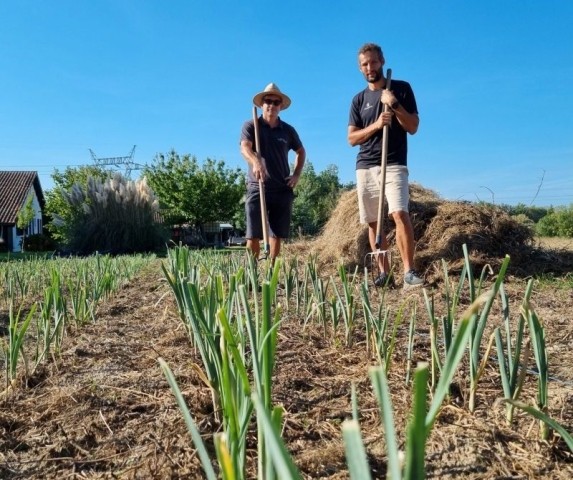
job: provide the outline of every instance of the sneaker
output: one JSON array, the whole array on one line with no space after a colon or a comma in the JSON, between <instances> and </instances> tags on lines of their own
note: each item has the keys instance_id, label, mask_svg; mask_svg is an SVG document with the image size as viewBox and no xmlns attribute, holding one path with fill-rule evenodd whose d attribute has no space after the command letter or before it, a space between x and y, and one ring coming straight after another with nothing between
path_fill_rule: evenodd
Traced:
<instances>
[{"instance_id":1,"label":"sneaker","mask_svg":"<svg viewBox=\"0 0 573 480\"><path fill-rule=\"evenodd\" d=\"M394 288L394 285L395 286L393 277L384 272L381 272L374 280L374 284L376 287L389 288Z\"/></svg>"},{"instance_id":2,"label":"sneaker","mask_svg":"<svg viewBox=\"0 0 573 480\"><path fill-rule=\"evenodd\" d=\"M413 269L411 269L404 274L404 289L408 289L423 286L424 282L423 278Z\"/></svg>"}]
</instances>

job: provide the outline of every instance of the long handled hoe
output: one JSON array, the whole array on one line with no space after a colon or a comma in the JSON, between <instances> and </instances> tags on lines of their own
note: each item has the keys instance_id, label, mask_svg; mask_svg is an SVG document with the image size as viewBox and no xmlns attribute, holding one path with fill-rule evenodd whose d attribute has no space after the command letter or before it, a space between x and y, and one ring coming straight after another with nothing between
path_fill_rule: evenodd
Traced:
<instances>
[{"instance_id":1,"label":"long handled hoe","mask_svg":"<svg viewBox=\"0 0 573 480\"><path fill-rule=\"evenodd\" d=\"M388 276L387 282L390 278L391 253L387 250L382 250L382 234L384 215L385 189L388 142L388 125L384 125L382 139L381 168L381 177L378 209L377 228L375 242L376 251L371 252L366 255L366 264L370 263L372 275L374 281L382 272L380 263L386 267L385 270ZM391 84L391 78L392 70L387 68L386 84L385 88L390 90ZM388 112L390 106L384 105L384 113Z\"/></svg>"},{"instance_id":2,"label":"long handled hoe","mask_svg":"<svg viewBox=\"0 0 573 480\"><path fill-rule=\"evenodd\" d=\"M264 249L262 255L259 256L259 260L263 259L267 259L270 253L269 235L268 214L266 204L264 183L264 179L259 178L260 203L262 224ZM261 156L260 149L260 142L258 120L257 107L253 105L253 116L255 135L255 147L257 155Z\"/></svg>"}]
</instances>

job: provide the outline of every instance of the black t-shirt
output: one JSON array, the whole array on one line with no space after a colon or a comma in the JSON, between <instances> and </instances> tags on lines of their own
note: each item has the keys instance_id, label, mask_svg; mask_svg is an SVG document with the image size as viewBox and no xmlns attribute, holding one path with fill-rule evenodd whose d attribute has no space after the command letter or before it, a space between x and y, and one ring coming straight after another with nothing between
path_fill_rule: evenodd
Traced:
<instances>
[{"instance_id":1,"label":"black t-shirt","mask_svg":"<svg viewBox=\"0 0 573 480\"><path fill-rule=\"evenodd\" d=\"M349 117L349 126L354 126L360 129L367 127L376 121L383 110L383 105L380 101L382 90L372 90L366 88L355 96L352 100ZM407 133L394 117L389 129L387 163L389 165L407 165ZM381 164L381 157L382 129L361 145L357 158L356 169L367 169ZM418 113L414 93L409 83L398 80L392 80L391 89L399 102L409 113Z\"/></svg>"},{"instance_id":2,"label":"black t-shirt","mask_svg":"<svg viewBox=\"0 0 573 480\"><path fill-rule=\"evenodd\" d=\"M290 175L290 167L288 161L288 154L289 150L296 151L302 147L302 143L294 127L279 119L279 124L273 128L260 116L258 120L259 124L259 136L261 152L261 156L265 159L266 167L269 174L269 178L265 179L265 191L270 192L276 192L288 190L292 190L287 184L286 178ZM246 140L252 142L254 150L255 142L255 136L253 120L244 122L241 133L241 141ZM251 167L249 164L248 175L248 189L258 189L258 181L254 178Z\"/></svg>"}]
</instances>

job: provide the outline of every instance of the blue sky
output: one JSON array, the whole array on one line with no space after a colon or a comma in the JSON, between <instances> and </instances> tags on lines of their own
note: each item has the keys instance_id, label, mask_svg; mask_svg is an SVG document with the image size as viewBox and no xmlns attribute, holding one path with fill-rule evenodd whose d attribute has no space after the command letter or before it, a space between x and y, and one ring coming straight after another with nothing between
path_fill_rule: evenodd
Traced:
<instances>
[{"instance_id":1,"label":"blue sky","mask_svg":"<svg viewBox=\"0 0 573 480\"><path fill-rule=\"evenodd\" d=\"M296 127L317 172L335 163L342 182L354 181L356 149L349 146L346 137L351 97L366 86L356 61L356 52L365 41L380 43L394 78L409 81L415 92L421 119L418 134L409 137L410 178L448 199L485 200L508 204L573 205L573 35L573 2L569 0L397 1L250 1L52 0L2 0L0 39L0 169L38 171L44 189L52 188L52 170L93 163L89 148L99 157L127 156L135 144L134 162L148 165L156 155L174 149L180 154L194 154L201 163L207 158L223 160L228 167L246 167L237 147L242 123L251 116L253 95L274 81L294 102L281 117Z\"/></svg>"}]
</instances>

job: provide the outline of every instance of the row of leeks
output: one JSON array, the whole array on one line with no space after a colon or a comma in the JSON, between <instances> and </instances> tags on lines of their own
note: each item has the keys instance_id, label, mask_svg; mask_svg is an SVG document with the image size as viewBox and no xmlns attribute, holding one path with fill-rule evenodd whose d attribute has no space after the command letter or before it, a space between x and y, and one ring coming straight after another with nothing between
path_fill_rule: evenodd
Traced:
<instances>
[{"instance_id":1,"label":"row of leeks","mask_svg":"<svg viewBox=\"0 0 573 480\"><path fill-rule=\"evenodd\" d=\"M321 307L329 304L334 327L339 316L344 321L346 343L351 346L357 313L355 296L360 295L367 336L367 345L376 355L379 365L369 373L379 405L386 438L389 477L394 478L424 479L426 442L446 398L459 364L466 359L470 368L469 409L475 408L478 381L489 358L489 352L495 339L502 385L508 413L517 407L540 419L542 436L546 439L551 428L558 431L573 451L573 439L563 427L547 416L547 399L548 363L543 326L530 305L531 281L527 287L516 335L511 331L508 301L503 284L509 261L506 256L491 288L483 293L485 269L478 282L474 279L467 250L464 245L465 264L456 290L449 282L445 265L447 315L440 318L435 313L433 296L423 291L431 329L431 355L428 363L419 363L414 372L412 411L406 430L405 455L398 451L391 399L386 377L391 367L394 346L411 301L407 354L408 364L413 357L416 322L416 304L409 298L404 299L394 318L384 302L374 311L366 283L354 284L355 275L350 279L339 269L340 290L336 288L332 277L324 284L312 257L305 268L303 281L299 282L292 262L287 269L280 259L263 274L262 295L258 294L256 265L253 260L227 265L228 269L192 268L188 251L176 251L171 254L171 268L164 268L192 342L202 357L204 372L200 374L213 393L213 402L222 414L223 432L215 435L214 439L220 475L225 479L245 478L245 440L252 414L256 413L258 440L258 478L302 478L281 438L282 408L272 406L272 377L277 346L277 330L281 321L281 307L277 302L277 285L280 274L291 295L296 295L296 309L303 298L303 312L313 312L322 324L328 311ZM371 479L365 448L361 437L357 402L353 401L353 419L344 422L342 429L350 476L354 479ZM527 361L528 348L522 349L524 324L528 325L538 372L538 394L535 408L518 400ZM161 360L161 365L176 396L208 478L217 478L203 441L168 366ZM481 345L487 320L497 297L501 299L505 341L499 326L494 332L484 354ZM469 290L470 307L457 319L464 284ZM336 303L328 302L326 293L329 282L334 287ZM176 265L181 262L187 265L179 271ZM433 393L428 407L428 390Z\"/></svg>"},{"instance_id":2,"label":"row of leeks","mask_svg":"<svg viewBox=\"0 0 573 480\"><path fill-rule=\"evenodd\" d=\"M39 364L49 359L54 360L59 356L67 328L72 322L77 327L95 319L98 305L128 280L154 257L148 256L113 257L97 255L91 257L81 258L58 258L54 259L36 258L29 260L20 260L0 263L0 289L8 311L8 339L0 339L0 346L4 352L5 366L5 389L2 393L7 393L18 377L20 370L19 365L23 364L23 377L26 381L33 373ZM34 300L34 296L39 296L40 300Z\"/></svg>"},{"instance_id":3,"label":"row of leeks","mask_svg":"<svg viewBox=\"0 0 573 480\"><path fill-rule=\"evenodd\" d=\"M203 366L193 366L211 392L215 410L219 415L224 431L214 437L217 458L223 479L245 478L246 442L253 411L256 405L267 414L273 429L280 430L282 423L282 409L271 404L272 380L276 354L277 335L281 310L280 304L272 311L281 264L279 260L269 272L270 279L264 282L259 296L256 266L252 257L246 266L240 266L234 274L228 268L219 273L213 268L205 268L199 265L191 266L188 249L176 249L170 255L170 268L163 266L165 275L175 296L181 318L186 327L190 340L199 353ZM202 461L207 478L216 478L202 441L169 366L161 359L160 364L174 392ZM267 429L259 412L257 416L258 446L258 470L261 478L278 478L271 456L273 451L266 439ZM248 291L253 294L254 300L249 296ZM180 270L176 267L186 265Z\"/></svg>"}]
</instances>

